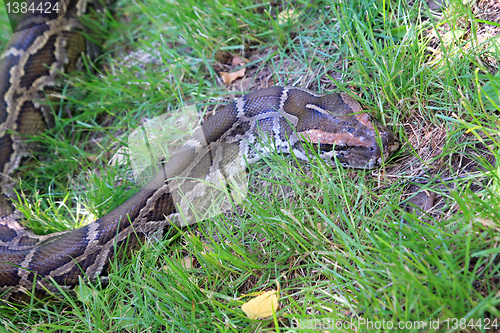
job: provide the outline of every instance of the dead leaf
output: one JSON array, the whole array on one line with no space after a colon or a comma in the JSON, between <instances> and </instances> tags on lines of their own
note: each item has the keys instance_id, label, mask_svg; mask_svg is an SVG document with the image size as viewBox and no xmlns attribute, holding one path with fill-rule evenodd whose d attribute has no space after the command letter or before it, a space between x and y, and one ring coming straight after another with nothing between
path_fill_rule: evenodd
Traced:
<instances>
[{"instance_id":1,"label":"dead leaf","mask_svg":"<svg viewBox=\"0 0 500 333\"><path fill-rule=\"evenodd\" d=\"M248 62L249 61L245 58L238 56L234 56L232 60L232 66L241 66Z\"/></svg>"},{"instance_id":2,"label":"dead leaf","mask_svg":"<svg viewBox=\"0 0 500 333\"><path fill-rule=\"evenodd\" d=\"M294 24L298 22L298 19L300 14L299 13L294 11L294 9L286 9L278 14L277 19L278 25L282 25L286 23Z\"/></svg>"},{"instance_id":3,"label":"dead leaf","mask_svg":"<svg viewBox=\"0 0 500 333\"><path fill-rule=\"evenodd\" d=\"M278 298L276 290L271 290L264 293L252 299L246 303L241 306L242 310L244 311L248 318L253 319L263 318L268 317L278 310Z\"/></svg>"},{"instance_id":4,"label":"dead leaf","mask_svg":"<svg viewBox=\"0 0 500 333\"><path fill-rule=\"evenodd\" d=\"M194 260L196 260L192 257L189 256L181 259L176 258L178 257L172 257L172 260L179 262L177 266L187 271L193 269L194 265ZM170 267L167 265L166 264L163 268L164 271L168 273L172 272L171 271Z\"/></svg>"},{"instance_id":5,"label":"dead leaf","mask_svg":"<svg viewBox=\"0 0 500 333\"><path fill-rule=\"evenodd\" d=\"M193 267L193 258L191 257L186 257L182 259L180 263L181 263L181 267L186 270L192 269Z\"/></svg>"},{"instance_id":6,"label":"dead leaf","mask_svg":"<svg viewBox=\"0 0 500 333\"><path fill-rule=\"evenodd\" d=\"M246 69L247 68L241 68L241 69L235 72L229 72L231 73L224 72L220 72L220 75L222 79L224 84L228 85L230 84L239 78L243 77L245 75Z\"/></svg>"}]
</instances>

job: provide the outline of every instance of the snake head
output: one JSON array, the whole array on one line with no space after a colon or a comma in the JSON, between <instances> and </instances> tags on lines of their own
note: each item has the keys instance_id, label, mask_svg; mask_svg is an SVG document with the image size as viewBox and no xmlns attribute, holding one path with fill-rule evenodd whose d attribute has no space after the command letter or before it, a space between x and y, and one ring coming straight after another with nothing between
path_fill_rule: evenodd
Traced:
<instances>
[{"instance_id":1,"label":"snake head","mask_svg":"<svg viewBox=\"0 0 500 333\"><path fill-rule=\"evenodd\" d=\"M382 166L393 154L400 146L399 142L393 132L388 129L378 125L378 131L371 138L369 145L359 144L348 145L350 143L334 145L330 151L323 154L333 160L336 159L342 166L360 169L372 169Z\"/></svg>"},{"instance_id":2,"label":"snake head","mask_svg":"<svg viewBox=\"0 0 500 333\"><path fill-rule=\"evenodd\" d=\"M379 123L366 113L362 113L354 116L345 116L341 117L337 116L334 123L325 122L317 128L312 128L300 132L310 143L319 148L320 156L326 160L330 160L332 164L336 162L345 167L361 169L372 169L380 166L392 156L395 151L399 148L400 144L397 138L393 132Z\"/></svg>"},{"instance_id":3,"label":"snake head","mask_svg":"<svg viewBox=\"0 0 500 333\"><path fill-rule=\"evenodd\" d=\"M364 169L371 169L382 165L399 147L399 142L393 132L381 124L369 114L365 112L360 104L346 93L336 93L324 95L317 95L301 90L294 90L293 94L287 92L283 108L292 120L296 119L296 133L314 145L319 146L320 153L322 158L340 164L345 167Z\"/></svg>"}]
</instances>

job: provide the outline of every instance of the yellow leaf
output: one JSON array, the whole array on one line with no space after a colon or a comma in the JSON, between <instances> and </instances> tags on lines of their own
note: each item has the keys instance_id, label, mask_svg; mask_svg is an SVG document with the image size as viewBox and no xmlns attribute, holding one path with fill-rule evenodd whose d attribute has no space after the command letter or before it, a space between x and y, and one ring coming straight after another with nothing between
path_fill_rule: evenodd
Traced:
<instances>
[{"instance_id":1,"label":"yellow leaf","mask_svg":"<svg viewBox=\"0 0 500 333\"><path fill-rule=\"evenodd\" d=\"M241 306L242 310L244 311L248 318L253 319L268 317L272 315L278 308L278 298L276 290L271 290L264 293L252 299L246 303Z\"/></svg>"},{"instance_id":2,"label":"yellow leaf","mask_svg":"<svg viewBox=\"0 0 500 333\"><path fill-rule=\"evenodd\" d=\"M299 13L294 11L294 9L286 9L278 14L277 19L279 25L282 25L286 23L295 24L297 23L300 14Z\"/></svg>"}]
</instances>

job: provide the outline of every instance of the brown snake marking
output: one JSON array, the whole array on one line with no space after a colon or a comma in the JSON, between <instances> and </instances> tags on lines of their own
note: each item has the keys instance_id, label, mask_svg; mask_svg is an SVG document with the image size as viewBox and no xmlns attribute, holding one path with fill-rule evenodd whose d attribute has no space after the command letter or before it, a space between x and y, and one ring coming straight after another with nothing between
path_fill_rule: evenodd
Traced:
<instances>
[{"instance_id":1,"label":"brown snake marking","mask_svg":"<svg viewBox=\"0 0 500 333\"><path fill-rule=\"evenodd\" d=\"M59 72L67 72L73 69L83 48L84 40L78 32L81 28L76 17L79 8L69 15L14 35L2 56L0 66L0 93L2 97L0 108L0 167L2 171L0 205L0 294L3 299L20 299L35 286L35 294L42 295L47 291L56 292L55 282L67 289L75 286L83 275L93 280L106 274L110 261L140 245L144 238L167 227L172 223L183 225L194 223L196 219L186 213L185 220L179 219L178 212L186 212L181 205L197 202L207 196L207 188L195 183L179 185L167 179L178 176L208 179L219 173L224 178L236 177L247 166L245 158L250 164L258 160L270 149L260 139L270 139L280 152L294 152L297 157L307 160L308 156L301 143L303 136L320 147L321 157L332 162L335 157L343 166L357 168L373 168L381 165L399 146L395 135L363 112L360 104L346 94L321 95L302 89L291 87L273 87L253 92L229 104L206 119L201 128L177 155L171 159L146 186L126 202L92 223L78 229L42 236L36 235L19 223L23 219L12 203L12 181L9 176L33 148L22 137L38 134L53 123L52 114L37 102L44 98L43 91L54 86ZM187 199L176 201L176 190L182 187Z\"/></svg>"}]
</instances>

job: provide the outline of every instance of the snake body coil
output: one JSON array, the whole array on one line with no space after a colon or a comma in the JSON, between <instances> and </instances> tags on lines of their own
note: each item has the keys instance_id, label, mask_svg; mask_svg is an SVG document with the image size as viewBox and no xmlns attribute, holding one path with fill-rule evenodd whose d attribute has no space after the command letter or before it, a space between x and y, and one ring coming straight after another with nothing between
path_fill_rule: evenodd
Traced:
<instances>
[{"instance_id":1,"label":"snake body coil","mask_svg":"<svg viewBox=\"0 0 500 333\"><path fill-rule=\"evenodd\" d=\"M373 168L382 164L399 146L393 133L379 124L364 112L357 102L346 94L319 95L303 89L288 87L272 87L251 93L226 106L208 118L201 128L179 153L174 156L146 186L126 202L92 223L79 229L43 236L35 235L20 224L21 216L9 198L11 183L10 176L33 147L27 144L23 137L37 134L52 125L51 114L38 103L56 82L58 73L74 69L84 44L76 14L79 9L75 8L70 14L16 34L2 56L0 66L0 93L2 97L0 108L0 162L3 194L0 199L0 294L3 299L16 299L34 288L36 294L56 291L53 281L66 288L74 287L82 275L92 280L105 274L111 260L117 256L126 255L146 237L175 223L182 225L193 223L198 219L187 216L181 221L177 216L182 205L206 197L206 188L195 184L183 188L184 200L176 200L176 189L181 186L169 180L175 177L207 179L216 174L231 178L246 168L246 162L253 163L267 153L268 148L261 139L270 139L275 147L282 152L294 152L297 157L307 160L308 156L302 145L303 137L318 145L323 158L354 168Z\"/></svg>"}]
</instances>

